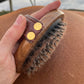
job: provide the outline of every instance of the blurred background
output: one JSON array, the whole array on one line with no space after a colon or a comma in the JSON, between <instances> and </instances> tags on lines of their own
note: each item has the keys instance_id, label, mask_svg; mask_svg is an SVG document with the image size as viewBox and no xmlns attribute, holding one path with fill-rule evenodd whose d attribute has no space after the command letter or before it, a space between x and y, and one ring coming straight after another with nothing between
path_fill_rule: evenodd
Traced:
<instances>
[{"instance_id":1,"label":"blurred background","mask_svg":"<svg viewBox=\"0 0 84 84\"><path fill-rule=\"evenodd\" d=\"M0 0L0 12L3 13L1 12L6 12L4 13L8 12L7 13L11 11L12 11L26 7L36 5L44 5L44 6L56 0ZM62 4L60 8L63 9L77 10L84 10L84 0L61 0ZM3 14L1 14L1 15L2 15Z\"/></svg>"}]
</instances>

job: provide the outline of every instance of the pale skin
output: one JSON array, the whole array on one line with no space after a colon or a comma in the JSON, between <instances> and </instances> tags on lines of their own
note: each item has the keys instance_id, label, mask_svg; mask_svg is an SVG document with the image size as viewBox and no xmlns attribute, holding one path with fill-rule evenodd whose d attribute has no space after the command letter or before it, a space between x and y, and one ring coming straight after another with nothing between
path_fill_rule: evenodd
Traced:
<instances>
[{"instance_id":1,"label":"pale skin","mask_svg":"<svg viewBox=\"0 0 84 84\"><path fill-rule=\"evenodd\" d=\"M23 33L25 29L26 25L26 19L23 15L19 15L14 23L8 30L2 38L0 42L0 84L13 84L14 81L18 78L20 74L18 73L16 73L16 68L15 64L14 55L13 55L15 51L17 48L16 44L17 46L17 41L19 40ZM54 9L60 8L59 7L61 3L59 0L58 0L54 2L50 4L49 4L40 10L36 12L31 15L32 16L38 19L39 19L45 15L45 14Z\"/></svg>"}]
</instances>

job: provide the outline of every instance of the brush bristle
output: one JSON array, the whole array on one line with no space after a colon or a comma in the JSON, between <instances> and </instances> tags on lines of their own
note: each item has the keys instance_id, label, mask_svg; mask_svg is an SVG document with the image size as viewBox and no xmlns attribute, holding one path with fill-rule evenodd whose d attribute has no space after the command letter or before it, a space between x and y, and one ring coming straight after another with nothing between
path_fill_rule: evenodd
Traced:
<instances>
[{"instance_id":1,"label":"brush bristle","mask_svg":"<svg viewBox=\"0 0 84 84\"><path fill-rule=\"evenodd\" d=\"M55 49L58 45L59 42L63 36L65 30L64 25L65 27L65 23L63 23L61 19L58 19L57 21L52 24L48 30L40 40L35 47L31 52L25 62L23 66L23 71L27 73L28 75L29 76L35 72L37 72L38 69L43 65L50 59L52 54L55 50Z\"/></svg>"}]
</instances>

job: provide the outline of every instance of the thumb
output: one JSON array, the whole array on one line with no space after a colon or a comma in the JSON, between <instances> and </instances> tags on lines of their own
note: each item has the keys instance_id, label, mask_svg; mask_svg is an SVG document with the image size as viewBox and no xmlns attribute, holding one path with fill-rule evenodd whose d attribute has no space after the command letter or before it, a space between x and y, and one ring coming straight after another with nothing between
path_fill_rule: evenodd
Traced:
<instances>
[{"instance_id":1,"label":"thumb","mask_svg":"<svg viewBox=\"0 0 84 84\"><path fill-rule=\"evenodd\" d=\"M25 29L26 25L26 19L23 15L19 15L14 24L10 27L1 40L2 45L8 50L12 50L14 46L19 39L22 35Z\"/></svg>"}]
</instances>

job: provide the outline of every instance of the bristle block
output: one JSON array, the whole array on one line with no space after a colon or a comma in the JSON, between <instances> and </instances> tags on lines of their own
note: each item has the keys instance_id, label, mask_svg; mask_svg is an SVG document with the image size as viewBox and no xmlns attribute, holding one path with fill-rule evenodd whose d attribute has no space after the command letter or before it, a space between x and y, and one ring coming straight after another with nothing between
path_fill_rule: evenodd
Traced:
<instances>
[{"instance_id":1,"label":"bristle block","mask_svg":"<svg viewBox=\"0 0 84 84\"><path fill-rule=\"evenodd\" d=\"M28 75L32 75L30 74L33 73L37 71L41 66L42 65L44 65L48 60L49 58L50 60L51 55L55 49L59 42L62 37L65 30L64 26L66 25L61 21L62 22L59 22L55 24L54 23L52 27L51 25L51 29L50 27L48 31L47 30L45 34L38 43L35 47L34 53L35 52L39 53L38 54L34 59L32 63L32 66L26 71L28 71Z\"/></svg>"}]
</instances>

